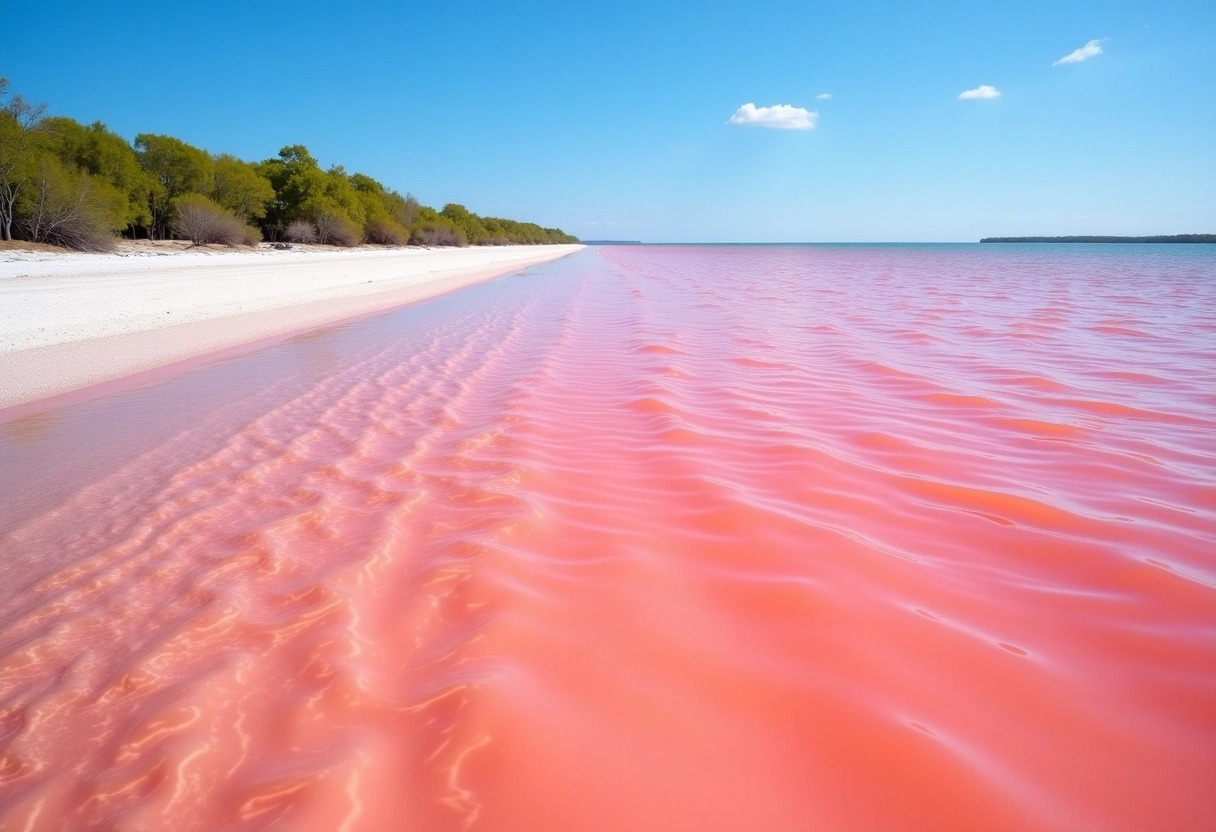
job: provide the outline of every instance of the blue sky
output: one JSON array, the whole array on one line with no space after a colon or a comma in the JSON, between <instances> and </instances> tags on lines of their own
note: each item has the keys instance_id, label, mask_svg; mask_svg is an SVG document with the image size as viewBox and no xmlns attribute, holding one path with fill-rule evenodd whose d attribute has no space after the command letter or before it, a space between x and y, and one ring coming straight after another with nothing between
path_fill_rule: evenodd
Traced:
<instances>
[{"instance_id":1,"label":"blue sky","mask_svg":"<svg viewBox=\"0 0 1216 832\"><path fill-rule=\"evenodd\" d=\"M949 241L1010 234L1144 234L1216 231L1216 2L834 2L662 3L476 2L332 4L304 0L263 6L216 0L195 18L185 11L81 2L0 0L0 73L27 97L84 122L100 120L129 139L139 132L168 133L212 151L261 160L290 143L303 143L326 165L341 163L433 205L458 201L477 213L534 221L585 237L673 241ZM728 123L749 102L762 122L780 104L804 129ZM1100 53L1076 62L1054 63L1096 39ZM959 99L982 84L996 89L998 97Z\"/></svg>"}]
</instances>

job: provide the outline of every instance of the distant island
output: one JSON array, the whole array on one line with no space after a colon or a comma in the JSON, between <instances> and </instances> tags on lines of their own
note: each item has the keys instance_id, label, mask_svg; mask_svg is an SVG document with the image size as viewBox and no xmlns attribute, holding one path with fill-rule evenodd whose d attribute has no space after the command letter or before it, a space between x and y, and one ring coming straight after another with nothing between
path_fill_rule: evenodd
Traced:
<instances>
[{"instance_id":1,"label":"distant island","mask_svg":"<svg viewBox=\"0 0 1216 832\"><path fill-rule=\"evenodd\" d=\"M981 239L980 243L1216 243L1216 234L1182 234L1178 235L1134 237L1128 236L1075 236L1041 237L1037 236L1023 237L990 237Z\"/></svg>"},{"instance_id":2,"label":"distant island","mask_svg":"<svg viewBox=\"0 0 1216 832\"><path fill-rule=\"evenodd\" d=\"M582 244L587 245L641 245L642 241L630 240L581 240Z\"/></svg>"}]
</instances>

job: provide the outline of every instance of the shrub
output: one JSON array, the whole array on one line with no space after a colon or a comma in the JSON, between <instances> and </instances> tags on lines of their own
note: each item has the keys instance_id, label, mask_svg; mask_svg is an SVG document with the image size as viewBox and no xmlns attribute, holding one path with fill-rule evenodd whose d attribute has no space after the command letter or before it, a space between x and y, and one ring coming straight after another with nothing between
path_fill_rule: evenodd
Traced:
<instances>
[{"instance_id":1,"label":"shrub","mask_svg":"<svg viewBox=\"0 0 1216 832\"><path fill-rule=\"evenodd\" d=\"M262 240L263 236L261 230L255 226L251 225L245 225L243 243L248 246L257 246Z\"/></svg>"},{"instance_id":2,"label":"shrub","mask_svg":"<svg viewBox=\"0 0 1216 832\"><path fill-rule=\"evenodd\" d=\"M318 214L315 225L318 242L322 244L350 247L357 245L360 241L362 236L357 225L345 217L327 211Z\"/></svg>"},{"instance_id":3,"label":"shrub","mask_svg":"<svg viewBox=\"0 0 1216 832\"><path fill-rule=\"evenodd\" d=\"M431 225L415 230L410 237L410 243L415 245L434 246L465 246L465 240L459 230L445 225Z\"/></svg>"},{"instance_id":4,"label":"shrub","mask_svg":"<svg viewBox=\"0 0 1216 832\"><path fill-rule=\"evenodd\" d=\"M366 225L365 238L368 243L382 245L405 245L408 241L409 235L405 228L392 220L382 219L373 219Z\"/></svg>"},{"instance_id":5,"label":"shrub","mask_svg":"<svg viewBox=\"0 0 1216 832\"><path fill-rule=\"evenodd\" d=\"M297 220L288 224L285 230L285 235L290 242L297 243L316 243L318 238L316 227L310 222L303 220Z\"/></svg>"},{"instance_id":6,"label":"shrub","mask_svg":"<svg viewBox=\"0 0 1216 832\"><path fill-rule=\"evenodd\" d=\"M51 158L42 158L27 193L21 198L18 213L19 227L30 241L54 245L81 251L108 251L114 248L114 228L122 211L121 202L125 197L110 185L89 175L68 171Z\"/></svg>"},{"instance_id":7,"label":"shrub","mask_svg":"<svg viewBox=\"0 0 1216 832\"><path fill-rule=\"evenodd\" d=\"M175 233L190 240L193 245L216 243L232 247L246 242L249 236L247 226L233 214L202 194L191 193L177 199L174 208L173 229Z\"/></svg>"}]
</instances>

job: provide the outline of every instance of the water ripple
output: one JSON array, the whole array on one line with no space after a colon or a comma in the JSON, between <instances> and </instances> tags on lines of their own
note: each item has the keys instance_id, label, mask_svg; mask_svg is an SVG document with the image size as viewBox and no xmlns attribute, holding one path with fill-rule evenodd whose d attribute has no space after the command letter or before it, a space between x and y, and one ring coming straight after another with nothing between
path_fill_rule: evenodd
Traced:
<instances>
[{"instance_id":1,"label":"water ripple","mask_svg":"<svg viewBox=\"0 0 1216 832\"><path fill-rule=\"evenodd\" d=\"M1215 264L1202 250L942 247L612 247L426 304L294 340L154 386L0 426L6 514L0 535L0 827L17 829L766 829L1202 829L1213 825L1216 566Z\"/></svg>"}]
</instances>

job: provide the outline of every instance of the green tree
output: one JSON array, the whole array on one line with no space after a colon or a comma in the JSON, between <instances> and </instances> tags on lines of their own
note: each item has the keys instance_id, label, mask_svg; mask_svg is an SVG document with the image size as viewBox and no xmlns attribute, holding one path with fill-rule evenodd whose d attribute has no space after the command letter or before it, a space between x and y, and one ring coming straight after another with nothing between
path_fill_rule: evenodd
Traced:
<instances>
[{"instance_id":1,"label":"green tree","mask_svg":"<svg viewBox=\"0 0 1216 832\"><path fill-rule=\"evenodd\" d=\"M360 173L349 176L349 181L360 203L360 207L365 219L365 223L375 220L385 220L390 218L386 202L387 192L383 185L371 177Z\"/></svg>"},{"instance_id":2,"label":"green tree","mask_svg":"<svg viewBox=\"0 0 1216 832\"><path fill-rule=\"evenodd\" d=\"M32 105L19 94L9 94L9 79L0 78L0 158L0 239L11 241L17 201L22 190L35 174L37 166L33 163L34 135L38 131L46 109L46 104Z\"/></svg>"},{"instance_id":3,"label":"green tree","mask_svg":"<svg viewBox=\"0 0 1216 832\"><path fill-rule=\"evenodd\" d=\"M107 183L127 196L122 227L146 226L150 218L147 197L149 186L148 177L141 168L134 150L126 140L110 131L101 121L85 126L68 117L52 117L45 120L42 140L65 166L85 172Z\"/></svg>"},{"instance_id":4,"label":"green tree","mask_svg":"<svg viewBox=\"0 0 1216 832\"><path fill-rule=\"evenodd\" d=\"M274 198L267 208L262 225L268 239L278 239L289 224L297 220L312 219L306 216L305 209L308 204L322 196L326 186L326 175L304 145L292 145L281 148L277 158L268 159L256 166L258 172L270 182L274 190Z\"/></svg>"},{"instance_id":5,"label":"green tree","mask_svg":"<svg viewBox=\"0 0 1216 832\"><path fill-rule=\"evenodd\" d=\"M321 191L304 204L303 211L307 217L314 220L322 213L332 214L348 220L361 230L367 218L366 207L358 191L342 166L334 166L325 172Z\"/></svg>"},{"instance_id":6,"label":"green tree","mask_svg":"<svg viewBox=\"0 0 1216 832\"><path fill-rule=\"evenodd\" d=\"M368 242L387 244L402 244L409 240L411 230L417 225L420 206L417 200L410 195L402 196L366 174L357 173L350 176L351 183L357 192L363 205L365 236Z\"/></svg>"},{"instance_id":7,"label":"green tree","mask_svg":"<svg viewBox=\"0 0 1216 832\"><path fill-rule=\"evenodd\" d=\"M366 242L375 244L392 245L401 245L408 242L409 230L392 216L390 192L380 183L371 177L364 174L357 173L348 177L360 201L364 217L363 235Z\"/></svg>"},{"instance_id":8,"label":"green tree","mask_svg":"<svg viewBox=\"0 0 1216 832\"><path fill-rule=\"evenodd\" d=\"M440 214L447 219L462 232L467 242L475 245L480 244L490 236L478 216L459 204L450 203L445 205Z\"/></svg>"},{"instance_id":9,"label":"green tree","mask_svg":"<svg viewBox=\"0 0 1216 832\"><path fill-rule=\"evenodd\" d=\"M213 184L210 198L245 222L261 220L266 214L267 206L275 199L275 191L271 181L261 174L256 166L228 154L222 154L214 158Z\"/></svg>"},{"instance_id":10,"label":"green tree","mask_svg":"<svg viewBox=\"0 0 1216 832\"><path fill-rule=\"evenodd\" d=\"M212 158L204 151L173 137L153 134L138 134L135 140L135 147L140 165L148 176L148 203L153 237L167 238L171 221L173 200L187 193L206 193L213 188L214 166Z\"/></svg>"}]
</instances>

